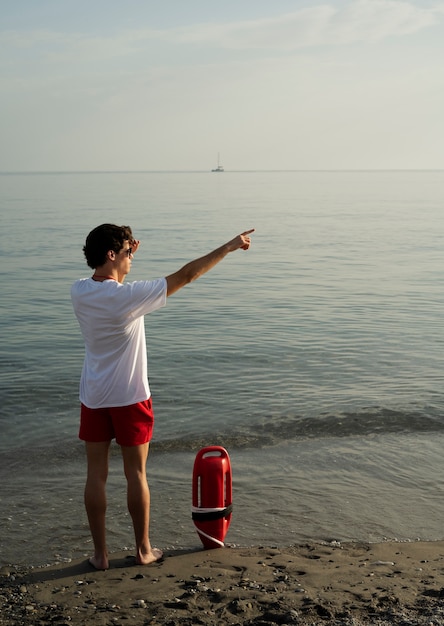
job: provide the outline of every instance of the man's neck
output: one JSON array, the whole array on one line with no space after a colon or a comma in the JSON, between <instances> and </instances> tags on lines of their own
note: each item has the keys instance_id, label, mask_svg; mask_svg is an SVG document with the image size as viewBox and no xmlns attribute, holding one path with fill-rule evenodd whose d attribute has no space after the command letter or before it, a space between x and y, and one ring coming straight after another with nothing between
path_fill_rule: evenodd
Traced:
<instances>
[{"instance_id":1,"label":"man's neck","mask_svg":"<svg viewBox=\"0 0 444 626\"><path fill-rule=\"evenodd\" d=\"M117 270L110 262L96 268L92 277L95 280L101 281L106 280L114 280L122 283L124 279L124 276L120 276Z\"/></svg>"}]
</instances>

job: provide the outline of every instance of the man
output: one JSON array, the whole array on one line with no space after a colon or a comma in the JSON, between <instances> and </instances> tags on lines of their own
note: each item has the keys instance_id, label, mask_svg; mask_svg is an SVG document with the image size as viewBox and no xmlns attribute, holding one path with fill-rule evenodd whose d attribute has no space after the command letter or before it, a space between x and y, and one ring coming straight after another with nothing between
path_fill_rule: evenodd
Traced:
<instances>
[{"instance_id":1,"label":"man","mask_svg":"<svg viewBox=\"0 0 444 626\"><path fill-rule=\"evenodd\" d=\"M114 437L121 448L127 485L127 502L134 529L137 563L145 566L162 558L162 551L152 547L149 536L150 494L146 476L146 465L154 420L148 379L144 316L166 304L166 298L210 270L229 253L239 249L248 250L251 242L250 235L255 229L246 231L212 252L189 263L165 278L124 283L125 277L130 272L132 260L141 243L133 238L131 227L103 224L90 232L83 249L87 263L94 271L92 277L76 281L71 288L72 303L85 343L85 357L80 384L81 415L79 436L86 444L87 472L84 500L94 547L94 555L88 560L94 568L103 570L109 567L105 525L106 505L106 485L110 444Z\"/></svg>"}]
</instances>

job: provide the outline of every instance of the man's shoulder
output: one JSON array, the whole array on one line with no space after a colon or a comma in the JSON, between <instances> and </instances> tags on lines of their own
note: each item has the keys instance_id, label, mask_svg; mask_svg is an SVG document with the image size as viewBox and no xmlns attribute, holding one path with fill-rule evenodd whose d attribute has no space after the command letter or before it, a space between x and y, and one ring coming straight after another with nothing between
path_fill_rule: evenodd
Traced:
<instances>
[{"instance_id":1,"label":"man's shoulder","mask_svg":"<svg viewBox=\"0 0 444 626\"><path fill-rule=\"evenodd\" d=\"M72 283L71 287L71 291L73 291L85 285L90 279L88 278L79 278L81 279L77 279Z\"/></svg>"},{"instance_id":2,"label":"man's shoulder","mask_svg":"<svg viewBox=\"0 0 444 626\"><path fill-rule=\"evenodd\" d=\"M128 285L129 289L128 297L133 303L138 302L144 306L148 303L157 303L157 306L164 306L166 298L167 284L165 278L157 278L150 280L135 281L127 283L123 283Z\"/></svg>"}]
</instances>

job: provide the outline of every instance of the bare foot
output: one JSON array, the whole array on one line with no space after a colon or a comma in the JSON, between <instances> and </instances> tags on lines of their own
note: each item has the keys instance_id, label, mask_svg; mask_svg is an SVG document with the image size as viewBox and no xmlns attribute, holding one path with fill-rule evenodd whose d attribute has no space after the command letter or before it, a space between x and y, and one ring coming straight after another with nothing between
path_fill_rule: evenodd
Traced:
<instances>
[{"instance_id":1,"label":"bare foot","mask_svg":"<svg viewBox=\"0 0 444 626\"><path fill-rule=\"evenodd\" d=\"M142 565L148 565L160 561L163 557L163 551L157 548L152 548L148 553L144 554L140 553L136 556L136 560L137 564Z\"/></svg>"},{"instance_id":2,"label":"bare foot","mask_svg":"<svg viewBox=\"0 0 444 626\"><path fill-rule=\"evenodd\" d=\"M109 567L109 562L107 557L101 558L99 558L95 556L94 556L89 559L89 564L97 570L107 570Z\"/></svg>"}]
</instances>

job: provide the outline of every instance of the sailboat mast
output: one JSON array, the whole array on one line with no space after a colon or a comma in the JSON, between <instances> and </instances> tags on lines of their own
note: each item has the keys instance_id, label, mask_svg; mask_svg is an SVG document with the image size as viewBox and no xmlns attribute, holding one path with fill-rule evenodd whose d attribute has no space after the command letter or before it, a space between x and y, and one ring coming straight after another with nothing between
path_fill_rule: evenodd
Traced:
<instances>
[{"instance_id":1,"label":"sailboat mast","mask_svg":"<svg viewBox=\"0 0 444 626\"><path fill-rule=\"evenodd\" d=\"M223 172L224 170L223 166L221 165L220 164L220 154L218 151L217 166L216 168L211 170L213 172Z\"/></svg>"}]
</instances>

